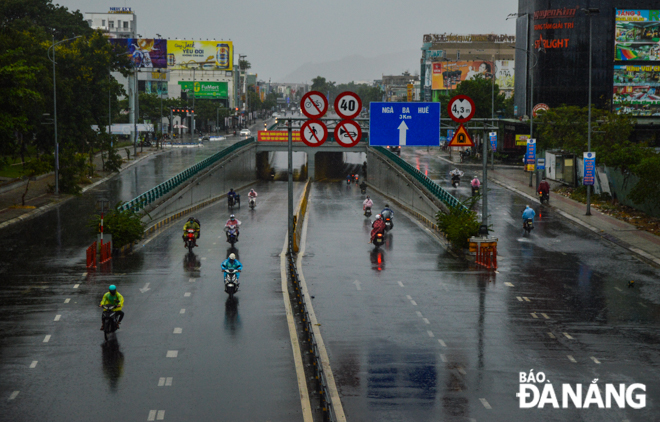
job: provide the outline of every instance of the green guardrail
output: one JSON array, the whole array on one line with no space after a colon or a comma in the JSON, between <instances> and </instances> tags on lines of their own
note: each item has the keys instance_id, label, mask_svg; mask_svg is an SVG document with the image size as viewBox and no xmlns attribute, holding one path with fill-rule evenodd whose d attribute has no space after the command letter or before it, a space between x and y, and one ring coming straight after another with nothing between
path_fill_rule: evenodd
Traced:
<instances>
[{"instance_id":1,"label":"green guardrail","mask_svg":"<svg viewBox=\"0 0 660 422\"><path fill-rule=\"evenodd\" d=\"M256 141L254 137L251 137L236 143L197 163L164 182L138 196L122 205L120 209L138 212L148 205L177 188L183 183L201 171L207 168L218 161L239 149Z\"/></svg>"},{"instance_id":2,"label":"green guardrail","mask_svg":"<svg viewBox=\"0 0 660 422\"><path fill-rule=\"evenodd\" d=\"M468 208L448 192L410 164L395 154L383 147L371 147L375 150L386 156L389 160L393 162L409 174L420 183L438 199L450 207L460 207L468 212Z\"/></svg>"}]
</instances>

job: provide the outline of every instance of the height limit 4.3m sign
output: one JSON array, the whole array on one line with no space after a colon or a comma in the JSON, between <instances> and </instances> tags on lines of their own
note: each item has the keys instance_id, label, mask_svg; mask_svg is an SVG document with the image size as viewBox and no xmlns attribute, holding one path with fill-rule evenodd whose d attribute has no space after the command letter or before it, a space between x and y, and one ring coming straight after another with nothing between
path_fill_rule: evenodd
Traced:
<instances>
[{"instance_id":1,"label":"height limit 4.3m sign","mask_svg":"<svg viewBox=\"0 0 660 422\"><path fill-rule=\"evenodd\" d=\"M458 123L465 123L472 119L475 113L476 109L475 105L471 98L464 95L459 95L454 97L449 101L448 106L448 113L451 119Z\"/></svg>"}]
</instances>

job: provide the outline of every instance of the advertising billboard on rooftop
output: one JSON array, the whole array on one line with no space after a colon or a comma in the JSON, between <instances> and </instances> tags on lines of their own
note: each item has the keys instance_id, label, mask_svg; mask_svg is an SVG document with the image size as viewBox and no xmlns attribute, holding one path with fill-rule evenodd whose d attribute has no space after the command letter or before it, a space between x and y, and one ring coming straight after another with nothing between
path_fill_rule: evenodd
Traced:
<instances>
[{"instance_id":1,"label":"advertising billboard on rooftop","mask_svg":"<svg viewBox=\"0 0 660 422\"><path fill-rule=\"evenodd\" d=\"M616 10L615 21L616 21L615 46L615 60L620 61L626 61L630 60L641 61L655 61L660 60L660 10Z\"/></svg>"},{"instance_id":2,"label":"advertising billboard on rooftop","mask_svg":"<svg viewBox=\"0 0 660 422\"><path fill-rule=\"evenodd\" d=\"M233 45L232 41L205 41L183 40L167 40L167 67L174 70L181 69L190 69L195 68L205 70L216 70L231 71L233 68Z\"/></svg>"},{"instance_id":3,"label":"advertising billboard on rooftop","mask_svg":"<svg viewBox=\"0 0 660 422\"><path fill-rule=\"evenodd\" d=\"M167 66L167 40L161 39L136 39L132 38L120 39L110 39L111 44L117 48L125 50L127 55L129 55L135 67L140 68L146 68L165 69Z\"/></svg>"}]
</instances>

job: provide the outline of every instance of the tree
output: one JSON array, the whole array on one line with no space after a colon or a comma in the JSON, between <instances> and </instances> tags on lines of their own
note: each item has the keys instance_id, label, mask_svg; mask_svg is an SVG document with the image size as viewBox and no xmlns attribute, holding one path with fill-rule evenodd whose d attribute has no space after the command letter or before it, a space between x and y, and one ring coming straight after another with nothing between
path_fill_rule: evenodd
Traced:
<instances>
[{"instance_id":1,"label":"tree","mask_svg":"<svg viewBox=\"0 0 660 422\"><path fill-rule=\"evenodd\" d=\"M52 159L43 155L39 157L36 157L26 164L25 166L27 181L24 192L21 198L22 206L25 206L25 198L28 192L31 179L39 175L47 173L53 169L53 164Z\"/></svg>"},{"instance_id":2,"label":"tree","mask_svg":"<svg viewBox=\"0 0 660 422\"><path fill-rule=\"evenodd\" d=\"M114 247L119 248L123 246L131 244L136 241L140 240L144 236L145 223L142 222L140 216L131 210L124 210L119 207L123 204L119 203L109 212L104 217L104 232L112 234ZM100 225L100 215L93 215L88 221L88 226L94 236L98 233Z\"/></svg>"},{"instance_id":3,"label":"tree","mask_svg":"<svg viewBox=\"0 0 660 422\"><path fill-rule=\"evenodd\" d=\"M466 95L474 101L476 110L474 118L490 118L493 110L493 91L494 93L494 111L500 110L504 108L505 95L500 93L498 84L493 85L491 80L483 77L479 74L472 79L461 82L455 90L454 95Z\"/></svg>"}]
</instances>

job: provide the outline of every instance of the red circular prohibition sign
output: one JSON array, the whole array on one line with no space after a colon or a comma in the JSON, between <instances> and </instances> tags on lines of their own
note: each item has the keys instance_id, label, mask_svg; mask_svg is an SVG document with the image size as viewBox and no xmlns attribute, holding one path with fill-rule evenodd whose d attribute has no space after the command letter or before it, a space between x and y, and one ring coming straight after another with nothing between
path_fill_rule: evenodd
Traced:
<instances>
[{"instance_id":1,"label":"red circular prohibition sign","mask_svg":"<svg viewBox=\"0 0 660 422\"><path fill-rule=\"evenodd\" d=\"M319 120L312 119L305 122L302 126L300 132L300 136L302 141L307 145L311 147L316 147L320 146L325 143L328 137L328 132L327 128L323 122ZM321 133L317 133L320 131L316 128L320 125ZM307 135L310 135L310 139L308 139Z\"/></svg>"},{"instance_id":2,"label":"red circular prohibition sign","mask_svg":"<svg viewBox=\"0 0 660 422\"><path fill-rule=\"evenodd\" d=\"M334 132L335 141L340 145L344 147L349 148L355 146L360 140L362 136L362 131L360 126L355 121L351 120L343 120L338 124L336 126Z\"/></svg>"}]
</instances>

